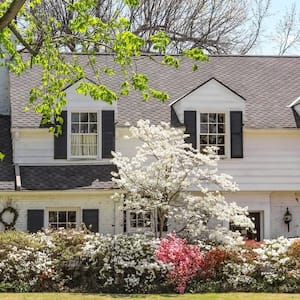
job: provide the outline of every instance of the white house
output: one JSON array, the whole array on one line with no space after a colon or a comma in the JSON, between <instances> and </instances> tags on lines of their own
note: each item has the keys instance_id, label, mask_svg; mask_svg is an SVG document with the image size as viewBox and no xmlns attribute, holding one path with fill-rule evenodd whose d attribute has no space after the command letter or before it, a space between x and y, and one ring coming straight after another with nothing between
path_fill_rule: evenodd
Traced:
<instances>
[{"instance_id":1,"label":"white house","mask_svg":"<svg viewBox=\"0 0 300 300\"><path fill-rule=\"evenodd\" d=\"M289 237L300 236L300 99L300 57L236 56L211 56L210 62L200 64L199 71L193 72L189 61L183 59L179 70L161 65L146 58L137 62L136 68L149 75L151 86L169 93L170 99L166 104L156 101L142 102L139 95L134 92L111 105L74 93L78 83L66 89L68 102L63 112L64 122L62 135L57 139L47 129L40 126L40 115L23 110L28 100L29 89L39 83L40 75L38 69L34 68L18 77L2 71L0 78L1 91L0 106L0 148L6 155L4 162L0 163L0 211L7 206L15 207L20 213L16 223L16 229L34 231L49 226L79 225L83 222L92 226L92 230L107 233L117 233L134 231L137 223L119 212L120 203L114 203L110 198L116 188L110 180L110 172L115 168L110 161L110 151L114 149L128 155L134 155L135 143L123 138L128 132L127 122L134 124L141 118L150 119L152 123L169 120L174 126L185 126L193 146L201 149L207 145L217 145L222 158L219 165L220 170L233 176L240 189L238 193L226 194L226 199L248 207L256 225L257 239L272 238L282 235ZM120 81L119 75L103 79L110 87L116 87ZM97 58L99 64L110 62L111 57L100 54ZM287 209L293 215L288 227L284 220ZM86 64L87 56L79 56L80 63Z\"/></svg>"}]
</instances>

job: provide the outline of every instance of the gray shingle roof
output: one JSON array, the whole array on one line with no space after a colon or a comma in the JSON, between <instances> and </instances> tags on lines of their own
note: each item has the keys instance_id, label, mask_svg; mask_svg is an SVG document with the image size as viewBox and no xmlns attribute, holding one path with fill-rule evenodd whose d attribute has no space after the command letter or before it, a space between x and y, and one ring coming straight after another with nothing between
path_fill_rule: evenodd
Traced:
<instances>
[{"instance_id":1,"label":"gray shingle roof","mask_svg":"<svg viewBox=\"0 0 300 300\"><path fill-rule=\"evenodd\" d=\"M10 117L6 116L1 116L0 114L0 150L5 156L4 160L0 162L0 190L14 190L15 188L15 178L14 167L12 161L12 148L10 130L10 121L11 123Z\"/></svg>"},{"instance_id":2,"label":"gray shingle roof","mask_svg":"<svg viewBox=\"0 0 300 300\"><path fill-rule=\"evenodd\" d=\"M113 165L65 165L63 166L20 166L20 171L22 182L22 190L54 190L87 189L109 189L116 188L116 186L111 180L111 171L116 171L116 167Z\"/></svg>"},{"instance_id":3,"label":"gray shingle roof","mask_svg":"<svg viewBox=\"0 0 300 300\"><path fill-rule=\"evenodd\" d=\"M184 58L179 69L160 65L157 61L161 59L158 55L152 60L147 58L138 60L135 65L138 72L144 72L149 75L149 80L152 87L165 91L170 94L170 100L164 104L154 100L145 103L141 101L141 96L134 92L127 97L120 99L118 103L118 125L123 125L129 121L132 125L141 118L148 118L154 123L170 120L170 108L168 104L184 95L190 91L213 77L246 99L246 119L245 127L252 128L290 128L296 127L295 120L292 109L286 107L300 96L300 57L248 56L212 56L209 62L201 63L198 71L193 72L191 67L192 62ZM11 79L12 127L31 128L39 127L40 117L32 112L24 113L23 109L27 103L30 87L38 85L40 78L40 71L35 67L20 76L11 75ZM121 81L119 71L115 76L102 79L112 88L117 87ZM111 57L107 55L98 55L97 64L109 66L113 65ZM83 65L87 65L87 56L81 55L78 61ZM88 75L92 72L86 67Z\"/></svg>"}]
</instances>

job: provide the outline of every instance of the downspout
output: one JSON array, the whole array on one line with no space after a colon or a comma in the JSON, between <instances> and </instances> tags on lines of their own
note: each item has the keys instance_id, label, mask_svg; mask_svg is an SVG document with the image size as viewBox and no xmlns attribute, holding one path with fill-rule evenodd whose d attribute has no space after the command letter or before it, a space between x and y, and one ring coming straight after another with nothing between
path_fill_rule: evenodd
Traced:
<instances>
[{"instance_id":1,"label":"downspout","mask_svg":"<svg viewBox=\"0 0 300 300\"><path fill-rule=\"evenodd\" d=\"M18 164L15 164L15 178L16 186L16 190L19 191L21 190L21 181L20 168Z\"/></svg>"}]
</instances>

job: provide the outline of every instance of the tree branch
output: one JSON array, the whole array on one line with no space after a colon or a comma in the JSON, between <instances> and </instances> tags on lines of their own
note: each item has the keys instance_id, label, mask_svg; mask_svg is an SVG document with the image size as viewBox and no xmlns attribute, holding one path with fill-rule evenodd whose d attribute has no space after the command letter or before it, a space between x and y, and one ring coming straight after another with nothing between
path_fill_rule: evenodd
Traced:
<instances>
[{"instance_id":1,"label":"tree branch","mask_svg":"<svg viewBox=\"0 0 300 300\"><path fill-rule=\"evenodd\" d=\"M32 48L23 38L22 36L18 31L12 24L8 24L8 28L12 31L15 36L19 41L27 50L28 52L34 56L36 56L38 53L39 52L33 49Z\"/></svg>"},{"instance_id":2,"label":"tree branch","mask_svg":"<svg viewBox=\"0 0 300 300\"><path fill-rule=\"evenodd\" d=\"M20 10L23 6L26 0L14 0L10 5L7 11L0 19L0 31L2 30L9 25L9 24L16 16Z\"/></svg>"}]
</instances>

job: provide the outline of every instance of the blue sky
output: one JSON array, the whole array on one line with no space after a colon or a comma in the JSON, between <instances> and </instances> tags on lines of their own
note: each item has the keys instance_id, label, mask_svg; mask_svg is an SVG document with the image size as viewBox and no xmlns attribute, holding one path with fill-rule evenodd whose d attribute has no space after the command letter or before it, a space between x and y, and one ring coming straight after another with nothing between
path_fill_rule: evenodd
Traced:
<instances>
[{"instance_id":1,"label":"blue sky","mask_svg":"<svg viewBox=\"0 0 300 300\"><path fill-rule=\"evenodd\" d=\"M255 51L256 54L277 54L276 51L275 44L271 43L270 42L270 41L272 37L272 30L274 33L276 25L280 19L285 13L287 9L287 8L291 7L292 3L296 2L296 8L300 13L300 0L272 0L272 2L270 12L270 16L265 20L264 24L264 28L263 37L261 38L261 42L260 44ZM297 50L293 50L288 54L297 54Z\"/></svg>"}]
</instances>

